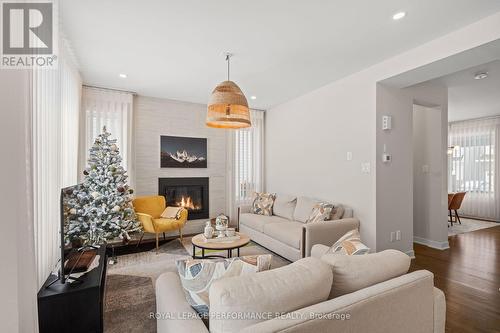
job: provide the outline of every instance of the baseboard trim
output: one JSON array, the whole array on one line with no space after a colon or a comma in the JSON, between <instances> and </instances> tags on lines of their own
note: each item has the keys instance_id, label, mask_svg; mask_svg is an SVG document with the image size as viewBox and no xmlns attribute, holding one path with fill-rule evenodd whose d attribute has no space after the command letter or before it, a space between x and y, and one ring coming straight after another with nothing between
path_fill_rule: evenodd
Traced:
<instances>
[{"instance_id":1,"label":"baseboard trim","mask_svg":"<svg viewBox=\"0 0 500 333\"><path fill-rule=\"evenodd\" d=\"M414 250L409 250L404 253L407 254L411 259L415 259L415 254Z\"/></svg>"},{"instance_id":2,"label":"baseboard trim","mask_svg":"<svg viewBox=\"0 0 500 333\"><path fill-rule=\"evenodd\" d=\"M449 244L448 241L442 242L435 241L419 237L415 236L413 238L413 242L433 248L441 250L444 250L449 248Z\"/></svg>"}]
</instances>

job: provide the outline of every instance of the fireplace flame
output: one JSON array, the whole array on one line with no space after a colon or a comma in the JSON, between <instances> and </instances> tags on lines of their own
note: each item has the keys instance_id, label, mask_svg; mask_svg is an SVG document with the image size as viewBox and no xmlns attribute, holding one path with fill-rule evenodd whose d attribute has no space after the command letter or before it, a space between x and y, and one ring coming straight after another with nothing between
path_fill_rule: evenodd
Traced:
<instances>
[{"instance_id":1,"label":"fireplace flame","mask_svg":"<svg viewBox=\"0 0 500 333\"><path fill-rule=\"evenodd\" d=\"M184 196L183 195L180 201L181 202L177 202L177 205L184 208L194 210L201 209L201 207L195 205L193 202L192 198L189 196L186 197Z\"/></svg>"}]
</instances>

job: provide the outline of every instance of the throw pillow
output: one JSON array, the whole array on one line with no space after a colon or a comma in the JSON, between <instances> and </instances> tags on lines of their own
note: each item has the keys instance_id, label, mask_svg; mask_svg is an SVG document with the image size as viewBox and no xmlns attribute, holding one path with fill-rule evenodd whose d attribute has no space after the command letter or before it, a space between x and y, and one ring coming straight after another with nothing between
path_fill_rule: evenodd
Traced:
<instances>
[{"instance_id":1,"label":"throw pillow","mask_svg":"<svg viewBox=\"0 0 500 333\"><path fill-rule=\"evenodd\" d=\"M328 250L327 254L330 253L350 255L359 255L368 254L370 250L367 246L362 243L360 239L359 230L355 229L348 232L343 236Z\"/></svg>"},{"instance_id":2,"label":"throw pillow","mask_svg":"<svg viewBox=\"0 0 500 333\"><path fill-rule=\"evenodd\" d=\"M275 194L265 193L257 193L257 191L254 195L254 198L252 206L252 213L260 215L270 216L273 215L273 206L275 198Z\"/></svg>"},{"instance_id":3,"label":"throw pillow","mask_svg":"<svg viewBox=\"0 0 500 333\"><path fill-rule=\"evenodd\" d=\"M312 199L314 198L302 197L298 197L296 207L294 211L293 218L294 220L299 222L306 223L313 210L314 206L320 202L322 202L322 200Z\"/></svg>"},{"instance_id":4,"label":"throw pillow","mask_svg":"<svg viewBox=\"0 0 500 333\"><path fill-rule=\"evenodd\" d=\"M161 216L162 218L171 219L179 219L182 211L182 207L172 207L168 206L162 213Z\"/></svg>"},{"instance_id":5,"label":"throw pillow","mask_svg":"<svg viewBox=\"0 0 500 333\"><path fill-rule=\"evenodd\" d=\"M265 255L243 256L242 257L223 259L194 259L180 260L176 263L183 288L188 302L201 317L207 319L209 314L209 290L212 283L217 280L223 278L251 274L262 271L269 270L271 262L272 255L267 254Z\"/></svg>"},{"instance_id":6,"label":"throw pillow","mask_svg":"<svg viewBox=\"0 0 500 333\"><path fill-rule=\"evenodd\" d=\"M319 222L327 220L330 218L331 212L334 207L333 204L322 202L320 202L315 205L309 217L306 222L307 223L315 222Z\"/></svg>"},{"instance_id":7,"label":"throw pillow","mask_svg":"<svg viewBox=\"0 0 500 333\"><path fill-rule=\"evenodd\" d=\"M334 205L334 207L331 212L330 218L328 219L333 220L337 220L342 218L344 214L345 210L343 206L341 205Z\"/></svg>"}]
</instances>

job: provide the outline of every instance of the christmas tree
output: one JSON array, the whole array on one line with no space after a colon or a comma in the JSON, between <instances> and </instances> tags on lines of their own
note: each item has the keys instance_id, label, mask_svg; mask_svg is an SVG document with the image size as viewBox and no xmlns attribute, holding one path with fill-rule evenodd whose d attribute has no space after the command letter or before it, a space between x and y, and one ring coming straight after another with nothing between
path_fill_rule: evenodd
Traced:
<instances>
[{"instance_id":1,"label":"christmas tree","mask_svg":"<svg viewBox=\"0 0 500 333\"><path fill-rule=\"evenodd\" d=\"M130 239L129 233L140 229L140 225L136 218L134 210L131 203L133 190L129 188L127 181L128 177L125 170L121 164L122 160L115 140L110 138L110 134L104 126L102 133L96 138L93 146L90 150L88 166L84 171L84 182L64 195L70 198L67 202L67 223L65 233L67 241L76 241L80 240L87 245L101 244L118 237L126 240Z\"/></svg>"}]
</instances>

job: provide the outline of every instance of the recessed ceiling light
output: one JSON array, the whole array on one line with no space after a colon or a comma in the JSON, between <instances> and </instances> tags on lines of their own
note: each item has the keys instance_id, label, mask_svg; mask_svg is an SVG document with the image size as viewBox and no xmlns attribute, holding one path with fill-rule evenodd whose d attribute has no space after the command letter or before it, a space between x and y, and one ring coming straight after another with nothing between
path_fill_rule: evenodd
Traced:
<instances>
[{"instance_id":1,"label":"recessed ceiling light","mask_svg":"<svg viewBox=\"0 0 500 333\"><path fill-rule=\"evenodd\" d=\"M481 73L477 73L474 75L474 79L479 80L484 79L488 77L488 72L479 72Z\"/></svg>"},{"instance_id":2,"label":"recessed ceiling light","mask_svg":"<svg viewBox=\"0 0 500 333\"><path fill-rule=\"evenodd\" d=\"M254 96L249 97L253 100L254 100L258 97Z\"/></svg>"},{"instance_id":3,"label":"recessed ceiling light","mask_svg":"<svg viewBox=\"0 0 500 333\"><path fill-rule=\"evenodd\" d=\"M393 20L399 20L405 17L406 15L406 13L404 12L399 12L393 15Z\"/></svg>"},{"instance_id":4,"label":"recessed ceiling light","mask_svg":"<svg viewBox=\"0 0 500 333\"><path fill-rule=\"evenodd\" d=\"M127 78L127 75L125 74L119 74L119 77L122 78Z\"/></svg>"}]
</instances>

